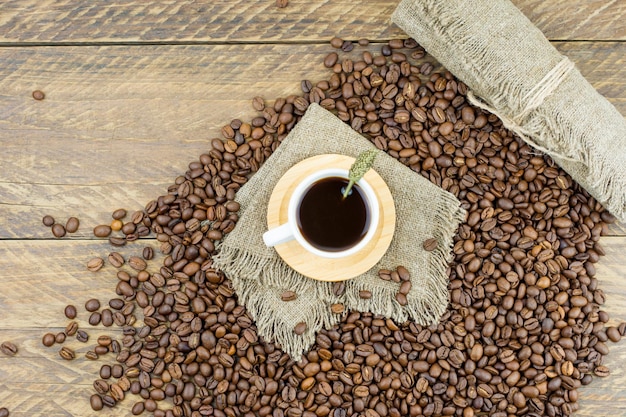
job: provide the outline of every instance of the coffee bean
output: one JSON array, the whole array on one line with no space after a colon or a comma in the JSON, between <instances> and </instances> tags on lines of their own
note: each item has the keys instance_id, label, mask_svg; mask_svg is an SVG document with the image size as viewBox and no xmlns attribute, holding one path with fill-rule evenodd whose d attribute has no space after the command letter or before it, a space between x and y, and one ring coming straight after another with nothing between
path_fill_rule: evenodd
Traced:
<instances>
[{"instance_id":1,"label":"coffee bean","mask_svg":"<svg viewBox=\"0 0 626 417\"><path fill-rule=\"evenodd\" d=\"M94 236L99 237L108 237L111 233L111 227L108 225L97 225L93 230L93 232Z\"/></svg>"},{"instance_id":2,"label":"coffee bean","mask_svg":"<svg viewBox=\"0 0 626 417\"><path fill-rule=\"evenodd\" d=\"M398 292L395 296L396 301L402 306L406 306L408 302L406 296L406 294Z\"/></svg>"},{"instance_id":3,"label":"coffee bean","mask_svg":"<svg viewBox=\"0 0 626 417\"><path fill-rule=\"evenodd\" d=\"M60 332L55 335L55 343L61 344L65 342L66 338L66 334L64 332Z\"/></svg>"},{"instance_id":4,"label":"coffee bean","mask_svg":"<svg viewBox=\"0 0 626 417\"><path fill-rule=\"evenodd\" d=\"M389 281L391 280L391 273L393 272L387 269L382 269L378 271L378 275L382 280Z\"/></svg>"},{"instance_id":5,"label":"coffee bean","mask_svg":"<svg viewBox=\"0 0 626 417\"><path fill-rule=\"evenodd\" d=\"M102 402L104 406L111 408L115 406L116 402L116 401L112 396L108 395L104 395L103 397L102 395Z\"/></svg>"},{"instance_id":6,"label":"coffee bean","mask_svg":"<svg viewBox=\"0 0 626 417\"><path fill-rule=\"evenodd\" d=\"M423 249L430 252L430 251L434 251L438 246L438 240L435 238L428 238L430 239L426 239L423 243Z\"/></svg>"},{"instance_id":7,"label":"coffee bean","mask_svg":"<svg viewBox=\"0 0 626 417\"><path fill-rule=\"evenodd\" d=\"M370 299L372 296L372 292L368 290L360 290L359 293L359 297L363 299Z\"/></svg>"},{"instance_id":8,"label":"coffee bean","mask_svg":"<svg viewBox=\"0 0 626 417\"><path fill-rule=\"evenodd\" d=\"M397 266L396 270L399 276L402 281L410 281L410 274L408 270L403 266Z\"/></svg>"},{"instance_id":9,"label":"coffee bean","mask_svg":"<svg viewBox=\"0 0 626 417\"><path fill-rule=\"evenodd\" d=\"M122 237L109 237L109 239L108 240L111 245L114 246L118 247L126 245L127 241L128 240Z\"/></svg>"},{"instance_id":10,"label":"coffee bean","mask_svg":"<svg viewBox=\"0 0 626 417\"><path fill-rule=\"evenodd\" d=\"M52 216L48 215L45 215L42 220L42 222L45 226L50 227L54 225L55 224L55 220Z\"/></svg>"},{"instance_id":11,"label":"coffee bean","mask_svg":"<svg viewBox=\"0 0 626 417\"><path fill-rule=\"evenodd\" d=\"M330 45L334 48L338 49L342 47L344 40L338 37L332 37L330 41Z\"/></svg>"},{"instance_id":12,"label":"coffee bean","mask_svg":"<svg viewBox=\"0 0 626 417\"><path fill-rule=\"evenodd\" d=\"M80 223L78 218L74 217L70 217L67 221L65 227L66 231L69 233L74 233L78 230L79 226Z\"/></svg>"},{"instance_id":13,"label":"coffee bean","mask_svg":"<svg viewBox=\"0 0 626 417\"><path fill-rule=\"evenodd\" d=\"M604 377L609 376L610 372L608 367L604 365L599 365L595 367L594 371L593 371L596 376L600 377Z\"/></svg>"},{"instance_id":14,"label":"coffee bean","mask_svg":"<svg viewBox=\"0 0 626 417\"><path fill-rule=\"evenodd\" d=\"M130 256L128 262L129 266L133 269L137 271L142 271L146 269L147 268L147 264L144 260L140 258L135 256Z\"/></svg>"},{"instance_id":15,"label":"coffee bean","mask_svg":"<svg viewBox=\"0 0 626 417\"><path fill-rule=\"evenodd\" d=\"M298 335L301 335L306 331L307 327L306 323L302 322L300 322L296 324L294 328L294 333Z\"/></svg>"},{"instance_id":16,"label":"coffee bean","mask_svg":"<svg viewBox=\"0 0 626 417\"><path fill-rule=\"evenodd\" d=\"M293 301L297 299L297 295L295 292L291 291L287 290L289 291L284 291L281 295L281 300L284 301Z\"/></svg>"},{"instance_id":17,"label":"coffee bean","mask_svg":"<svg viewBox=\"0 0 626 417\"><path fill-rule=\"evenodd\" d=\"M253 108L258 111L263 111L265 107L264 99L262 97L256 96L258 97L254 97L252 101ZM222 145L222 147L222 152L224 149Z\"/></svg>"},{"instance_id":18,"label":"coffee bean","mask_svg":"<svg viewBox=\"0 0 626 417\"><path fill-rule=\"evenodd\" d=\"M77 310L75 306L73 305L67 305L64 310L64 313L67 318L71 320L73 320L77 315Z\"/></svg>"},{"instance_id":19,"label":"coffee bean","mask_svg":"<svg viewBox=\"0 0 626 417\"><path fill-rule=\"evenodd\" d=\"M400 293L405 295L409 293L412 287L412 285L411 281L403 281L398 291Z\"/></svg>"},{"instance_id":20,"label":"coffee bean","mask_svg":"<svg viewBox=\"0 0 626 417\"><path fill-rule=\"evenodd\" d=\"M152 247L147 246L143 248L142 255L145 260L149 260L153 259L154 255L154 251Z\"/></svg>"},{"instance_id":21,"label":"coffee bean","mask_svg":"<svg viewBox=\"0 0 626 417\"><path fill-rule=\"evenodd\" d=\"M18 353L18 349L16 345L10 341L6 341L1 344L0 345L0 352L1 350L4 355L10 356L14 356Z\"/></svg>"},{"instance_id":22,"label":"coffee bean","mask_svg":"<svg viewBox=\"0 0 626 417\"><path fill-rule=\"evenodd\" d=\"M346 281L337 281L332 284L332 286L333 294L338 297L342 296L345 292L346 287L345 282Z\"/></svg>"},{"instance_id":23,"label":"coffee bean","mask_svg":"<svg viewBox=\"0 0 626 417\"><path fill-rule=\"evenodd\" d=\"M32 97L36 100L40 101L44 99L45 97L45 93L40 90L34 90L32 93Z\"/></svg>"},{"instance_id":24,"label":"coffee bean","mask_svg":"<svg viewBox=\"0 0 626 417\"><path fill-rule=\"evenodd\" d=\"M90 312L94 312L96 311L100 308L100 304L99 300L95 299L92 298L85 302L85 306L86 311Z\"/></svg>"},{"instance_id":25,"label":"coffee bean","mask_svg":"<svg viewBox=\"0 0 626 417\"><path fill-rule=\"evenodd\" d=\"M47 333L43 335L42 340L42 344L47 347L54 345L55 341L55 335L51 333Z\"/></svg>"},{"instance_id":26,"label":"coffee bean","mask_svg":"<svg viewBox=\"0 0 626 417\"><path fill-rule=\"evenodd\" d=\"M336 303L331 305L331 312L334 314L340 314L344 312L345 308L343 304Z\"/></svg>"},{"instance_id":27,"label":"coffee bean","mask_svg":"<svg viewBox=\"0 0 626 417\"><path fill-rule=\"evenodd\" d=\"M275 3L278 8L284 8L288 6L289 2L288 0L275 0Z\"/></svg>"},{"instance_id":28,"label":"coffee bean","mask_svg":"<svg viewBox=\"0 0 626 417\"><path fill-rule=\"evenodd\" d=\"M95 326L99 324L101 320L101 314L97 312L93 312L89 317L88 319L88 323L93 326Z\"/></svg>"},{"instance_id":29,"label":"coffee bean","mask_svg":"<svg viewBox=\"0 0 626 417\"><path fill-rule=\"evenodd\" d=\"M84 343L85 343L89 340L89 336L88 335L85 331L82 330L78 330L76 334L76 339L81 342Z\"/></svg>"},{"instance_id":30,"label":"coffee bean","mask_svg":"<svg viewBox=\"0 0 626 417\"><path fill-rule=\"evenodd\" d=\"M341 49L344 52L349 52L353 50L354 46L354 44L350 41L346 40L342 42Z\"/></svg>"},{"instance_id":31,"label":"coffee bean","mask_svg":"<svg viewBox=\"0 0 626 417\"><path fill-rule=\"evenodd\" d=\"M112 231L118 231L122 230L124 224L123 223L121 220L114 220L110 223L110 227Z\"/></svg>"},{"instance_id":32,"label":"coffee bean","mask_svg":"<svg viewBox=\"0 0 626 417\"><path fill-rule=\"evenodd\" d=\"M611 326L606 329L606 333L609 340L616 343L620 341L621 337L620 331L615 327Z\"/></svg>"},{"instance_id":33,"label":"coffee bean","mask_svg":"<svg viewBox=\"0 0 626 417\"><path fill-rule=\"evenodd\" d=\"M143 413L145 409L145 403L143 402L138 402L134 404L131 410L131 411L133 415L139 415Z\"/></svg>"},{"instance_id":34,"label":"coffee bean","mask_svg":"<svg viewBox=\"0 0 626 417\"><path fill-rule=\"evenodd\" d=\"M74 336L78 330L78 323L74 321L70 321L72 322L68 323L65 329L65 334L68 336Z\"/></svg>"},{"instance_id":35,"label":"coffee bean","mask_svg":"<svg viewBox=\"0 0 626 417\"><path fill-rule=\"evenodd\" d=\"M125 263L125 259L124 258L120 253L116 252L113 252L108 255L108 260L111 265L117 268L119 268Z\"/></svg>"},{"instance_id":36,"label":"coffee bean","mask_svg":"<svg viewBox=\"0 0 626 417\"><path fill-rule=\"evenodd\" d=\"M96 257L91 259L87 262L87 268L89 271L96 272L102 268L104 264L104 260L102 258Z\"/></svg>"},{"instance_id":37,"label":"coffee bean","mask_svg":"<svg viewBox=\"0 0 626 417\"><path fill-rule=\"evenodd\" d=\"M126 217L127 214L127 210L122 208L118 209L116 209L112 214L112 218L115 220L120 220Z\"/></svg>"},{"instance_id":38,"label":"coffee bean","mask_svg":"<svg viewBox=\"0 0 626 417\"><path fill-rule=\"evenodd\" d=\"M93 394L90 398L90 402L91 408L95 411L99 411L103 409L103 402L101 397L97 394Z\"/></svg>"},{"instance_id":39,"label":"coffee bean","mask_svg":"<svg viewBox=\"0 0 626 417\"><path fill-rule=\"evenodd\" d=\"M338 59L338 57L337 53L331 52L333 53L328 54L324 60L324 66L328 68L330 68L334 66Z\"/></svg>"},{"instance_id":40,"label":"coffee bean","mask_svg":"<svg viewBox=\"0 0 626 417\"><path fill-rule=\"evenodd\" d=\"M60 351L59 352L59 356L64 359L70 361L68 360L73 360L75 357L75 353L73 350L68 347L62 347Z\"/></svg>"},{"instance_id":41,"label":"coffee bean","mask_svg":"<svg viewBox=\"0 0 626 417\"><path fill-rule=\"evenodd\" d=\"M52 226L52 232L55 237L60 238L66 235L66 230L64 226L60 224L56 223Z\"/></svg>"}]
</instances>

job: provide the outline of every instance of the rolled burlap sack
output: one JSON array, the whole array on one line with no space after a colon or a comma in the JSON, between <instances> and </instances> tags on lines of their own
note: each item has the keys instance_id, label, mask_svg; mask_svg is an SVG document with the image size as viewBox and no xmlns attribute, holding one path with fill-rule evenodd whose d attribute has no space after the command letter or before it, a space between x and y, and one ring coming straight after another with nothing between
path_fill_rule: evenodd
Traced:
<instances>
[{"instance_id":1,"label":"rolled burlap sack","mask_svg":"<svg viewBox=\"0 0 626 417\"><path fill-rule=\"evenodd\" d=\"M601 95L586 80L568 59L559 53L536 27L509 0L402 0L393 14L392 21L418 42L442 64L469 87L468 99L474 104L498 115L505 126L530 145L548 154L601 204L622 221L626 220L626 122L623 116Z\"/></svg>"}]
</instances>

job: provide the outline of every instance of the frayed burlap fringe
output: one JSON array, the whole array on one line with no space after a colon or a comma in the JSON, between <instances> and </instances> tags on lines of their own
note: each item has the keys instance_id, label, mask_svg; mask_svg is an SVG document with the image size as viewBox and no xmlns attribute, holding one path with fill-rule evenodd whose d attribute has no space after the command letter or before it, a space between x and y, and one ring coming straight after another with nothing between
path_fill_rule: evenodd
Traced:
<instances>
[{"instance_id":1,"label":"frayed burlap fringe","mask_svg":"<svg viewBox=\"0 0 626 417\"><path fill-rule=\"evenodd\" d=\"M549 155L597 200L622 221L626 221L626 123L620 113L590 85L570 61L559 53L536 27L508 0L447 0L401 0L391 19L472 90L468 97L472 103L493 113L502 119L504 126L516 133L524 141Z\"/></svg>"},{"instance_id":2,"label":"frayed burlap fringe","mask_svg":"<svg viewBox=\"0 0 626 417\"><path fill-rule=\"evenodd\" d=\"M259 335L281 345L282 349L296 360L315 342L316 333L323 328L330 328L341 320L349 310L369 312L391 318L400 323L410 319L424 325L436 323L445 311L448 303L448 279L447 268L452 256L453 236L466 213L453 195L439 188L389 156L381 153L376 159L373 167L387 183L393 196L396 210L396 230L388 251L374 267L365 273L346 282L345 294L334 296L332 283L317 281L303 276L284 263L273 248L267 248L262 241L262 234L267 228L266 209L273 188L283 174L296 163L311 156L328 153L341 154L355 157L364 150L372 148L372 144L332 114L313 103L293 130L261 168L238 193L237 198L241 206L240 217L236 227L217 248L218 253L213 260L213 266L223 271L230 279L241 303L245 306L256 323ZM410 271L413 286L407 297L408 305L402 306L394 299L400 284L378 278L378 269L393 269L401 264ZM436 238L440 243L433 252L426 252L421 245L428 238ZM281 301L281 294L288 289L299 295L295 300L287 302ZM345 306L344 314L333 314L329 306L338 302ZM296 335L292 329L302 321L308 326L302 335ZM373 293L370 299L359 298L359 290L368 290Z\"/></svg>"},{"instance_id":3,"label":"frayed burlap fringe","mask_svg":"<svg viewBox=\"0 0 626 417\"><path fill-rule=\"evenodd\" d=\"M400 323L410 319L419 324L427 326L437 322L447 308L447 302L442 304L441 300L448 300L448 277L447 268L453 256L452 252L453 238L459 224L465 220L466 212L460 208L451 212L449 208L458 205L458 201L453 195L445 193L433 208L436 212L434 221L437 226L433 231L433 237L440 243L431 253L424 268L422 276L412 276L412 286L419 295L404 307L396 302L389 303L389 299L394 299L398 289L394 284L369 288L357 280L347 281L347 287L353 291L346 291L346 301L354 310L371 312L391 318ZM368 300L359 297L359 290L372 290L372 298ZM402 260L398 260L397 264L392 267L402 264ZM429 281L429 285L423 285L425 281ZM414 242L420 246L422 242Z\"/></svg>"}]
</instances>

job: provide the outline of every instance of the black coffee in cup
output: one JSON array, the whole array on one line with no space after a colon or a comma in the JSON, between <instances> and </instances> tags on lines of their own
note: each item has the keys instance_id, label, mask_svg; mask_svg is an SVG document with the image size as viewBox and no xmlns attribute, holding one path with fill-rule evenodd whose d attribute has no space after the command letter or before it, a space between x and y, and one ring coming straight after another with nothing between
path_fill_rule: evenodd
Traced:
<instances>
[{"instance_id":1,"label":"black coffee in cup","mask_svg":"<svg viewBox=\"0 0 626 417\"><path fill-rule=\"evenodd\" d=\"M370 212L364 192L356 183L352 188L350 194L344 198L343 193L349 182L347 178L337 177L328 177L313 183L305 193L297 209L297 223L303 237L314 247L321 250L331 252L337 252L349 249L361 241L366 234L370 225Z\"/></svg>"}]
</instances>

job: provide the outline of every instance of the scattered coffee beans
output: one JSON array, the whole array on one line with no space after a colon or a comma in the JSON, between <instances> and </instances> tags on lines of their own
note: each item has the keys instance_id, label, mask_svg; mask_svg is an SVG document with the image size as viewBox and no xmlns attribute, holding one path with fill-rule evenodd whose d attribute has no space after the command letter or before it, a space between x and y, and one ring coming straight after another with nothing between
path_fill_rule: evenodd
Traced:
<instances>
[{"instance_id":1,"label":"scattered coffee beans","mask_svg":"<svg viewBox=\"0 0 626 417\"><path fill-rule=\"evenodd\" d=\"M297 295L295 292L291 291L284 291L281 295L281 300L284 301L292 301L297 299Z\"/></svg>"},{"instance_id":2,"label":"scattered coffee beans","mask_svg":"<svg viewBox=\"0 0 626 417\"><path fill-rule=\"evenodd\" d=\"M363 299L370 299L372 296L372 292L368 290L360 290L359 293L359 297Z\"/></svg>"},{"instance_id":3,"label":"scattered coffee beans","mask_svg":"<svg viewBox=\"0 0 626 417\"><path fill-rule=\"evenodd\" d=\"M125 238L119 237L109 237L109 239L108 240L111 245L116 246L118 247L123 246L127 243L127 240Z\"/></svg>"},{"instance_id":4,"label":"scattered coffee beans","mask_svg":"<svg viewBox=\"0 0 626 417\"><path fill-rule=\"evenodd\" d=\"M74 336L78 330L78 324L76 321L72 321L66 326L65 330L65 334L68 336Z\"/></svg>"},{"instance_id":5,"label":"scattered coffee beans","mask_svg":"<svg viewBox=\"0 0 626 417\"><path fill-rule=\"evenodd\" d=\"M78 230L79 226L80 223L78 218L74 217L70 217L67 221L65 227L66 231L69 233L74 233Z\"/></svg>"},{"instance_id":6,"label":"scattered coffee beans","mask_svg":"<svg viewBox=\"0 0 626 417\"><path fill-rule=\"evenodd\" d=\"M52 232L55 237L60 238L66 235L66 230L64 226L60 224L56 223L52 226Z\"/></svg>"},{"instance_id":7,"label":"scattered coffee beans","mask_svg":"<svg viewBox=\"0 0 626 417\"><path fill-rule=\"evenodd\" d=\"M268 102L257 96L252 105L260 114L249 122L236 119L221 129L223 139L211 139L211 148L174 181L165 194L152 201L119 228L124 237L112 236L110 243L121 246L153 231L164 257L162 267L152 274L143 269L118 272L117 297L109 302L113 322L123 330L120 339L93 348L94 359L113 351L115 364L109 368L110 383L98 378L90 403L94 410L115 406L129 392L141 397L142 406L156 417L192 415L320 417L449 415L454 416L566 416L576 412L580 387L609 372L602 359L608 352L607 341L618 341L626 332L626 324L605 328L610 317L600 308L605 301L592 265L605 253L598 241L613 218L550 159L514 137L496 117L466 103L467 87L446 71L437 71L416 41L396 39L360 52L362 45L336 38L331 43L335 49L322 63L332 71L328 80L300 83L302 93ZM229 279L210 266L216 243L233 229L238 219L235 193L278 147L312 102L320 104L411 170L458 197L469 216L455 235L449 285L451 305L438 324L426 327L409 321L399 324L371 313L348 311L338 325L319 332L310 351L295 360L258 336L255 324L238 300ZM379 270L379 277L397 286L396 301L403 306L412 285L409 270ZM96 326L101 320L99 301L88 322ZM345 282L331 284L336 297L345 294ZM95 236L109 237L111 226L97 226ZM421 243L426 250L434 250L439 242L431 239ZM304 321L293 327L297 335L307 331ZM135 308L143 315L143 325L136 323ZM344 313L342 304L334 304L331 311ZM172 400L160 410L158 403L166 398Z\"/></svg>"},{"instance_id":8,"label":"scattered coffee beans","mask_svg":"<svg viewBox=\"0 0 626 417\"><path fill-rule=\"evenodd\" d=\"M75 306L71 305L67 305L64 310L64 313L67 318L71 320L75 319L77 315L77 310Z\"/></svg>"},{"instance_id":9,"label":"scattered coffee beans","mask_svg":"<svg viewBox=\"0 0 626 417\"><path fill-rule=\"evenodd\" d=\"M40 101L44 99L45 97L45 93L40 90L36 90L32 92L32 97L36 100Z\"/></svg>"},{"instance_id":10,"label":"scattered coffee beans","mask_svg":"<svg viewBox=\"0 0 626 417\"><path fill-rule=\"evenodd\" d=\"M402 306L408 305L407 304L407 302L406 293L398 292L395 296L396 301Z\"/></svg>"},{"instance_id":11,"label":"scattered coffee beans","mask_svg":"<svg viewBox=\"0 0 626 417\"><path fill-rule=\"evenodd\" d=\"M120 220L126 217L127 213L127 210L126 210L122 208L115 210L112 214L112 218L115 220Z\"/></svg>"},{"instance_id":12,"label":"scattered coffee beans","mask_svg":"<svg viewBox=\"0 0 626 417\"><path fill-rule=\"evenodd\" d=\"M55 335L55 343L61 344L65 342L66 338L66 334L64 332L60 332Z\"/></svg>"},{"instance_id":13,"label":"scattered coffee beans","mask_svg":"<svg viewBox=\"0 0 626 417\"><path fill-rule=\"evenodd\" d=\"M152 247L151 247L148 246L143 248L142 255L145 260L149 260L153 259L154 255L154 251Z\"/></svg>"},{"instance_id":14,"label":"scattered coffee beans","mask_svg":"<svg viewBox=\"0 0 626 417\"><path fill-rule=\"evenodd\" d=\"M97 225L93 230L93 232L94 236L99 237L108 237L111 233L111 227L108 225Z\"/></svg>"},{"instance_id":15,"label":"scattered coffee beans","mask_svg":"<svg viewBox=\"0 0 626 417\"><path fill-rule=\"evenodd\" d=\"M9 341L6 341L1 344L0 345L0 351L5 355L10 356L14 356L17 354L18 350L17 346L13 343Z\"/></svg>"},{"instance_id":16,"label":"scattered coffee beans","mask_svg":"<svg viewBox=\"0 0 626 417\"><path fill-rule=\"evenodd\" d=\"M429 252L434 250L437 248L438 244L438 240L435 238L429 238L424 241L422 247L423 245L424 250L429 251Z\"/></svg>"},{"instance_id":17,"label":"scattered coffee beans","mask_svg":"<svg viewBox=\"0 0 626 417\"><path fill-rule=\"evenodd\" d=\"M103 409L103 402L101 396L97 394L93 394L90 398L90 402L91 408L95 411L99 411Z\"/></svg>"},{"instance_id":18,"label":"scattered coffee beans","mask_svg":"<svg viewBox=\"0 0 626 417\"><path fill-rule=\"evenodd\" d=\"M49 347L55 344L55 335L51 333L46 333L42 338L42 344L47 347Z\"/></svg>"},{"instance_id":19,"label":"scattered coffee beans","mask_svg":"<svg viewBox=\"0 0 626 417\"><path fill-rule=\"evenodd\" d=\"M337 303L331 305L331 309L332 313L336 314L340 314L344 312L345 308L346 307L342 304Z\"/></svg>"},{"instance_id":20,"label":"scattered coffee beans","mask_svg":"<svg viewBox=\"0 0 626 417\"><path fill-rule=\"evenodd\" d=\"M42 222L45 226L50 227L54 225L55 224L55 220L52 216L48 215L45 215L42 220Z\"/></svg>"},{"instance_id":21,"label":"scattered coffee beans","mask_svg":"<svg viewBox=\"0 0 626 417\"><path fill-rule=\"evenodd\" d=\"M131 256L128 261L128 265L133 269L137 271L142 271L146 269L147 265L146 261L141 258L135 256Z\"/></svg>"},{"instance_id":22,"label":"scattered coffee beans","mask_svg":"<svg viewBox=\"0 0 626 417\"><path fill-rule=\"evenodd\" d=\"M99 270L103 267L105 261L101 258L97 257L88 261L87 265L87 269L90 271L95 272Z\"/></svg>"},{"instance_id":23,"label":"scattered coffee beans","mask_svg":"<svg viewBox=\"0 0 626 417\"><path fill-rule=\"evenodd\" d=\"M97 311L100 307L100 301L96 299L89 299L89 300L85 302L85 307L86 311L91 312L93 312Z\"/></svg>"},{"instance_id":24,"label":"scattered coffee beans","mask_svg":"<svg viewBox=\"0 0 626 417\"><path fill-rule=\"evenodd\" d=\"M120 220L113 220L110 225L111 230L114 231L118 231L122 230L123 226L123 222Z\"/></svg>"},{"instance_id":25,"label":"scattered coffee beans","mask_svg":"<svg viewBox=\"0 0 626 417\"><path fill-rule=\"evenodd\" d=\"M67 360L73 360L75 357L75 352L71 349L67 347L62 347L59 352L59 356L64 359Z\"/></svg>"},{"instance_id":26,"label":"scattered coffee beans","mask_svg":"<svg viewBox=\"0 0 626 417\"><path fill-rule=\"evenodd\" d=\"M120 253L116 252L113 252L108 255L108 260L111 265L117 268L119 268L125 263L125 259L124 258Z\"/></svg>"},{"instance_id":27,"label":"scattered coffee beans","mask_svg":"<svg viewBox=\"0 0 626 417\"><path fill-rule=\"evenodd\" d=\"M307 327L306 323L302 322L299 322L294 328L294 333L298 335L301 335L306 331Z\"/></svg>"},{"instance_id":28,"label":"scattered coffee beans","mask_svg":"<svg viewBox=\"0 0 626 417\"><path fill-rule=\"evenodd\" d=\"M88 335L85 331L82 330L78 330L76 334L76 339L81 342L84 343L85 343L89 340L89 336Z\"/></svg>"}]
</instances>

